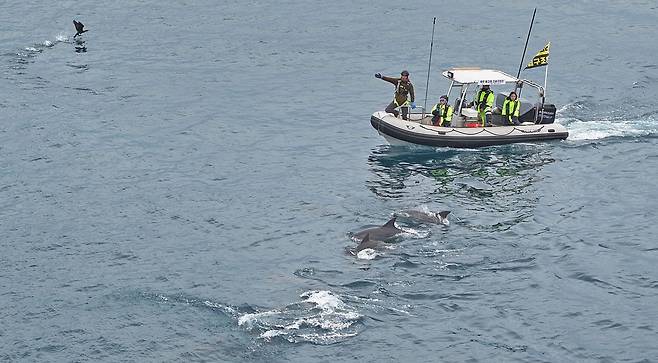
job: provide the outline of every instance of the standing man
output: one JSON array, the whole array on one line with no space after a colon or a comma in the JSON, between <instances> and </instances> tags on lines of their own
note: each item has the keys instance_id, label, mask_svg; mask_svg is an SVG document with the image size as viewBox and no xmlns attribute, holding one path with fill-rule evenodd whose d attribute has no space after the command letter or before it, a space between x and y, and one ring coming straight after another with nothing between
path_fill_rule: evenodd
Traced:
<instances>
[{"instance_id":1,"label":"standing man","mask_svg":"<svg viewBox=\"0 0 658 363\"><path fill-rule=\"evenodd\" d=\"M402 114L402 119L407 120L409 104L413 110L415 107L415 98L413 86L409 79L409 71L403 70L400 78L396 78L383 76L379 73L375 73L375 77L394 84L396 88L393 101L386 107L385 112L394 114L395 117L398 117L400 113L395 108L401 108ZM408 96L410 96L410 103L408 100Z\"/></svg>"},{"instance_id":2,"label":"standing man","mask_svg":"<svg viewBox=\"0 0 658 363\"><path fill-rule=\"evenodd\" d=\"M490 88L490 84L483 84L477 94L473 102L478 110L478 117L481 122L483 127L491 125L491 119L492 109L494 102L495 98L494 93Z\"/></svg>"},{"instance_id":3,"label":"standing man","mask_svg":"<svg viewBox=\"0 0 658 363\"><path fill-rule=\"evenodd\" d=\"M453 109L448 103L448 99L447 95L442 95L440 98L439 103L434 106L431 111L433 115L432 120L432 124L435 126L441 126L446 127L450 126L451 121L453 113Z\"/></svg>"}]
</instances>

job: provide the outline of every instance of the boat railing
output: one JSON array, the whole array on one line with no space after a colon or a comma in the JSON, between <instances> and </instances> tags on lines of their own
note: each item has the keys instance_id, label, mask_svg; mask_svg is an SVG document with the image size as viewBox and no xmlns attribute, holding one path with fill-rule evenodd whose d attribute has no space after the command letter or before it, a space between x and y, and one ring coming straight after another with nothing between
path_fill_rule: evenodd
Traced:
<instances>
[{"instance_id":1,"label":"boat railing","mask_svg":"<svg viewBox=\"0 0 658 363\"><path fill-rule=\"evenodd\" d=\"M406 112L409 116L410 121L416 121L424 119L428 114L426 111L424 106L416 106L414 110L408 105L399 106L400 112L397 117L398 119L402 119L402 111L405 107L407 109ZM421 117L417 120L412 119L411 115L421 115ZM416 111L420 108L420 112Z\"/></svg>"}]
</instances>

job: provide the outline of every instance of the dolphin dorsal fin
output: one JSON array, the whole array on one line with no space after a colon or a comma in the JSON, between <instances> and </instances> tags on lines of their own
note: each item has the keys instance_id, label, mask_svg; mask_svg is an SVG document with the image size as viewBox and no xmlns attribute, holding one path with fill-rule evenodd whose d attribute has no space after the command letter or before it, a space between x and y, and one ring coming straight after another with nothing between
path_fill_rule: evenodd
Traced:
<instances>
[{"instance_id":1,"label":"dolphin dorsal fin","mask_svg":"<svg viewBox=\"0 0 658 363\"><path fill-rule=\"evenodd\" d=\"M360 243L362 244L363 243L370 241L370 235L368 232L364 237Z\"/></svg>"},{"instance_id":2,"label":"dolphin dorsal fin","mask_svg":"<svg viewBox=\"0 0 658 363\"><path fill-rule=\"evenodd\" d=\"M395 227L395 222L397 217L392 217L394 218L391 218L388 222L383 225L383 227Z\"/></svg>"},{"instance_id":3,"label":"dolphin dorsal fin","mask_svg":"<svg viewBox=\"0 0 658 363\"><path fill-rule=\"evenodd\" d=\"M442 211L437 214L443 219L445 219L450 213L450 211Z\"/></svg>"}]
</instances>

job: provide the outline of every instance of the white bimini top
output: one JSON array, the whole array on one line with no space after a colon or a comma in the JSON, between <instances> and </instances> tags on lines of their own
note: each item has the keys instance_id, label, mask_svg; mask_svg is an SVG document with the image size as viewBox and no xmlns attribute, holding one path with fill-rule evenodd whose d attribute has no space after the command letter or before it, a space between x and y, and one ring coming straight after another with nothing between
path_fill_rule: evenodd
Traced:
<instances>
[{"instance_id":1,"label":"white bimini top","mask_svg":"<svg viewBox=\"0 0 658 363\"><path fill-rule=\"evenodd\" d=\"M476 84L480 85L484 84L495 85L499 85L507 83L516 83L519 79L501 71L496 70L473 68L454 68L443 72L443 76L458 83L465 84Z\"/></svg>"}]
</instances>

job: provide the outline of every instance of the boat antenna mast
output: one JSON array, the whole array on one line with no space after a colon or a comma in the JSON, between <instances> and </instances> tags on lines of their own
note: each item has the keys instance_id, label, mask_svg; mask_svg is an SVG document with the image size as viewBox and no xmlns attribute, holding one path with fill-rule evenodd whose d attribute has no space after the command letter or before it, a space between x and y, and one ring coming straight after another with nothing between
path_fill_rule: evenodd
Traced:
<instances>
[{"instance_id":1,"label":"boat antenna mast","mask_svg":"<svg viewBox=\"0 0 658 363\"><path fill-rule=\"evenodd\" d=\"M428 91L430 75L433 45L433 41L435 29L436 17L434 17L433 20L432 34L431 38L430 49L428 67L426 86L425 100L424 101L423 112L426 112L427 108Z\"/></svg>"},{"instance_id":2,"label":"boat antenna mast","mask_svg":"<svg viewBox=\"0 0 658 363\"><path fill-rule=\"evenodd\" d=\"M537 8L535 6L533 13L532 18L527 36L527 37L524 48L523 53L517 74L516 78L518 79L520 75L520 74L523 64L527 48L529 39L534 21Z\"/></svg>"}]
</instances>

